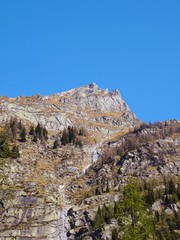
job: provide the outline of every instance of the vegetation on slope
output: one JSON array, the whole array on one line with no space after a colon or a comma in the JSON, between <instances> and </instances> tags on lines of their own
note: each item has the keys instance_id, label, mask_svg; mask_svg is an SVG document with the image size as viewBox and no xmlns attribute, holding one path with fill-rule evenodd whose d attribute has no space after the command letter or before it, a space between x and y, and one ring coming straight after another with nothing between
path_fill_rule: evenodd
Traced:
<instances>
[{"instance_id":1,"label":"vegetation on slope","mask_svg":"<svg viewBox=\"0 0 180 240\"><path fill-rule=\"evenodd\" d=\"M175 179L168 179L164 178L162 184L158 186L160 183L155 180L152 182L139 182L135 179L131 179L128 184L123 187L120 191L121 195L120 199L112 206L107 206L105 205L101 208L99 207L94 220L92 223L92 229L97 231L97 229L103 232L105 224L112 224L113 220L117 220L118 226L112 232L112 240L148 240L152 239L157 240L178 240L180 236L180 217L178 207L180 203L180 183ZM101 234L97 235L97 239L101 239ZM157 208L153 207L153 203L159 206ZM156 185L156 188L153 187Z\"/></svg>"}]
</instances>

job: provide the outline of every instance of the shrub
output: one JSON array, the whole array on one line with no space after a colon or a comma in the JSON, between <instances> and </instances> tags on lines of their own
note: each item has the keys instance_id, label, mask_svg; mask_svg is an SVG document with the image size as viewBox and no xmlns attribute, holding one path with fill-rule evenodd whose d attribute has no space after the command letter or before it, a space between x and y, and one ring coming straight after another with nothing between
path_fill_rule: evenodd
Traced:
<instances>
[{"instance_id":1,"label":"shrub","mask_svg":"<svg viewBox=\"0 0 180 240\"><path fill-rule=\"evenodd\" d=\"M11 151L10 156L15 159L18 159L16 158L20 157L19 149L18 146L14 145Z\"/></svg>"},{"instance_id":2,"label":"shrub","mask_svg":"<svg viewBox=\"0 0 180 240\"><path fill-rule=\"evenodd\" d=\"M53 144L53 149L57 149L59 147L59 143L58 140L55 140Z\"/></svg>"}]
</instances>

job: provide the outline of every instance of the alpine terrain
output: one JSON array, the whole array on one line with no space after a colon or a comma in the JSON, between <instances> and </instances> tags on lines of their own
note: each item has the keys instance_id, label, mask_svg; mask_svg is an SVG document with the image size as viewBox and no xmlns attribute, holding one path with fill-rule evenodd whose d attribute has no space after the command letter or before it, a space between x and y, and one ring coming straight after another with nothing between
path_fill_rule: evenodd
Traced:
<instances>
[{"instance_id":1,"label":"alpine terrain","mask_svg":"<svg viewBox=\"0 0 180 240\"><path fill-rule=\"evenodd\" d=\"M92 84L49 96L34 95L30 97L20 96L16 98L0 97L0 239L5 240L15 239L20 240L81 240L94 240L98 239L107 240L180 240L180 120L171 120L147 124L139 120L129 108L117 90L110 92L101 89L93 82Z\"/></svg>"}]
</instances>

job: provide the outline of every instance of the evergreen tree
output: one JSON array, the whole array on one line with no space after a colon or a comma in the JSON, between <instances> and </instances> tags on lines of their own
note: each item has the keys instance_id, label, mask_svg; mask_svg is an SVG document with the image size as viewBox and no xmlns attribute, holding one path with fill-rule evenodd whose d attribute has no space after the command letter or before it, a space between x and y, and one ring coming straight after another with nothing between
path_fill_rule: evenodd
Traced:
<instances>
[{"instance_id":1,"label":"evergreen tree","mask_svg":"<svg viewBox=\"0 0 180 240\"><path fill-rule=\"evenodd\" d=\"M154 193L152 189L149 189L146 197L146 202L150 205L152 205L154 201Z\"/></svg>"},{"instance_id":2,"label":"evergreen tree","mask_svg":"<svg viewBox=\"0 0 180 240\"><path fill-rule=\"evenodd\" d=\"M31 126L30 128L29 135L34 136L35 133L34 126Z\"/></svg>"},{"instance_id":3,"label":"evergreen tree","mask_svg":"<svg viewBox=\"0 0 180 240\"><path fill-rule=\"evenodd\" d=\"M180 201L180 183L178 183L177 190L177 196Z\"/></svg>"},{"instance_id":4,"label":"evergreen tree","mask_svg":"<svg viewBox=\"0 0 180 240\"><path fill-rule=\"evenodd\" d=\"M35 129L35 131L37 138L41 139L42 128L40 124L41 123L38 123Z\"/></svg>"},{"instance_id":5,"label":"evergreen tree","mask_svg":"<svg viewBox=\"0 0 180 240\"><path fill-rule=\"evenodd\" d=\"M4 130L5 131L1 131L0 134L0 158L8 158L10 155L9 140L8 136L6 131Z\"/></svg>"},{"instance_id":6,"label":"evergreen tree","mask_svg":"<svg viewBox=\"0 0 180 240\"><path fill-rule=\"evenodd\" d=\"M38 135L34 134L34 137L32 141L36 143L37 143L37 139L38 141L37 137L37 136Z\"/></svg>"},{"instance_id":7,"label":"evergreen tree","mask_svg":"<svg viewBox=\"0 0 180 240\"><path fill-rule=\"evenodd\" d=\"M18 124L18 127L20 131L21 132L24 126L21 120L20 120Z\"/></svg>"},{"instance_id":8,"label":"evergreen tree","mask_svg":"<svg viewBox=\"0 0 180 240\"><path fill-rule=\"evenodd\" d=\"M113 209L114 211L113 207L104 205L102 209L102 212L104 220L107 224L110 224L112 218L113 218L114 213Z\"/></svg>"},{"instance_id":9,"label":"evergreen tree","mask_svg":"<svg viewBox=\"0 0 180 240\"><path fill-rule=\"evenodd\" d=\"M69 143L75 143L76 136L76 132L73 127L69 126L68 129Z\"/></svg>"},{"instance_id":10,"label":"evergreen tree","mask_svg":"<svg viewBox=\"0 0 180 240\"><path fill-rule=\"evenodd\" d=\"M150 214L147 214L146 209L146 207L144 199L140 191L140 187L137 183L133 183L131 180L124 188L123 197L123 204L121 205L121 209L120 213L118 217L119 218L119 222L124 233L123 234L122 240L148 240L153 238L154 230L154 226L153 215L149 213Z\"/></svg>"},{"instance_id":11,"label":"evergreen tree","mask_svg":"<svg viewBox=\"0 0 180 240\"><path fill-rule=\"evenodd\" d=\"M108 193L110 190L109 185L109 181L107 180L106 192Z\"/></svg>"},{"instance_id":12,"label":"evergreen tree","mask_svg":"<svg viewBox=\"0 0 180 240\"><path fill-rule=\"evenodd\" d=\"M61 144L63 145L67 145L65 144L69 143L69 135L67 130L65 129L64 128L61 139Z\"/></svg>"},{"instance_id":13,"label":"evergreen tree","mask_svg":"<svg viewBox=\"0 0 180 240\"><path fill-rule=\"evenodd\" d=\"M19 157L20 157L19 149L18 146L14 145L12 149L10 154L12 158L17 159Z\"/></svg>"},{"instance_id":14,"label":"evergreen tree","mask_svg":"<svg viewBox=\"0 0 180 240\"><path fill-rule=\"evenodd\" d=\"M140 193L139 186L139 185L130 181L125 187L124 190L123 196L123 200L124 204L123 205L124 211L128 213L131 217L131 224L134 225L136 224L138 220L139 212L140 211L144 210L145 206L144 207L144 203Z\"/></svg>"},{"instance_id":15,"label":"evergreen tree","mask_svg":"<svg viewBox=\"0 0 180 240\"><path fill-rule=\"evenodd\" d=\"M12 117L10 120L10 124L8 125L10 125L10 129L12 136L13 139L16 139L17 135L18 126L18 122L16 117Z\"/></svg>"},{"instance_id":16,"label":"evergreen tree","mask_svg":"<svg viewBox=\"0 0 180 240\"><path fill-rule=\"evenodd\" d=\"M21 140L19 141L23 142L26 142L26 130L24 126L20 134Z\"/></svg>"},{"instance_id":17,"label":"evergreen tree","mask_svg":"<svg viewBox=\"0 0 180 240\"><path fill-rule=\"evenodd\" d=\"M176 189L174 181L171 179L170 180L168 184L169 186L169 194L172 194L176 192Z\"/></svg>"},{"instance_id":18,"label":"evergreen tree","mask_svg":"<svg viewBox=\"0 0 180 240\"><path fill-rule=\"evenodd\" d=\"M100 207L98 207L97 213L94 220L92 224L94 230L95 229L102 229L104 222L104 220L102 212Z\"/></svg>"},{"instance_id":19,"label":"evergreen tree","mask_svg":"<svg viewBox=\"0 0 180 240\"><path fill-rule=\"evenodd\" d=\"M118 218L120 210L120 208L119 204L120 206L119 202L115 202L114 207L114 215L117 219Z\"/></svg>"},{"instance_id":20,"label":"evergreen tree","mask_svg":"<svg viewBox=\"0 0 180 240\"><path fill-rule=\"evenodd\" d=\"M112 234L112 240L118 240L119 238L118 237L118 233L117 229L113 229Z\"/></svg>"},{"instance_id":21,"label":"evergreen tree","mask_svg":"<svg viewBox=\"0 0 180 240\"><path fill-rule=\"evenodd\" d=\"M43 136L46 141L48 140L48 132L46 128L44 127L42 131L43 131Z\"/></svg>"},{"instance_id":22,"label":"evergreen tree","mask_svg":"<svg viewBox=\"0 0 180 240\"><path fill-rule=\"evenodd\" d=\"M53 149L57 149L59 146L58 140L55 140L53 144Z\"/></svg>"}]
</instances>

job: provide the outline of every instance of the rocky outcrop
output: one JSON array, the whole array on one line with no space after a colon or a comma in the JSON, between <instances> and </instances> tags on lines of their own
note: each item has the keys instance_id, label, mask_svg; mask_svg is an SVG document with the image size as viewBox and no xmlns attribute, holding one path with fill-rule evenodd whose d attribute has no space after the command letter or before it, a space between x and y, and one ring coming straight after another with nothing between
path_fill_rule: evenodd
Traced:
<instances>
[{"instance_id":1,"label":"rocky outcrop","mask_svg":"<svg viewBox=\"0 0 180 240\"><path fill-rule=\"evenodd\" d=\"M170 175L179 176L180 172L180 154L179 139L166 138L168 139L153 142L155 143L145 144L141 147L133 151L131 151L124 155L117 164L120 167L122 175L129 176L139 176L143 178L149 177L153 178L157 177L161 175Z\"/></svg>"},{"instance_id":2,"label":"rocky outcrop","mask_svg":"<svg viewBox=\"0 0 180 240\"><path fill-rule=\"evenodd\" d=\"M50 96L43 97L38 95L30 97L18 97L14 99L4 98L0 98L0 108L1 112L0 119L1 122L6 122L11 116L15 116L22 120L27 122L30 124L35 124L40 123L48 129L56 131L61 130L65 127L72 126L82 126L91 131L97 130L104 135L108 133L109 134L116 132L118 127L125 128L125 127L132 128L139 122L135 116L130 110L126 103L123 100L118 91L110 92L101 89L95 84L91 84L86 86Z\"/></svg>"}]
</instances>

